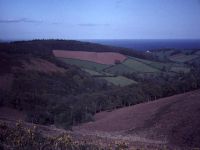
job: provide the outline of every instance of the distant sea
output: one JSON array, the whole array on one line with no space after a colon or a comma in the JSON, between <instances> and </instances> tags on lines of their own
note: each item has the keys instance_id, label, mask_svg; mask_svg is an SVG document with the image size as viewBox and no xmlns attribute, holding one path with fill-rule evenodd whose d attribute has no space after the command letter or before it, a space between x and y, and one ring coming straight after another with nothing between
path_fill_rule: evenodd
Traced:
<instances>
[{"instance_id":1,"label":"distant sea","mask_svg":"<svg viewBox=\"0 0 200 150\"><path fill-rule=\"evenodd\" d=\"M101 39L95 40L95 39L93 40L81 40L83 41L87 41L89 42L102 44L107 45L120 47L129 48L137 50L144 51L158 49L178 49L182 50L195 49L200 49L200 39L190 39L188 40L184 39L178 40L163 40L165 39L159 40L154 39L149 40L143 39L139 40L132 39L134 40L128 39L130 40L118 40L120 39L114 40L110 40L112 39L106 40L99 40Z\"/></svg>"}]
</instances>

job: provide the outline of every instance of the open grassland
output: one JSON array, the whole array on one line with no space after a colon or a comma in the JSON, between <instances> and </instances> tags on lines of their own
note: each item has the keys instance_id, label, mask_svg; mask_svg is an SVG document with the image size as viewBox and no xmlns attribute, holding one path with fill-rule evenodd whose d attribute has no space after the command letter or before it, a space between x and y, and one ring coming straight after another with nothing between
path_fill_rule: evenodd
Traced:
<instances>
[{"instance_id":1,"label":"open grassland","mask_svg":"<svg viewBox=\"0 0 200 150\"><path fill-rule=\"evenodd\" d=\"M116 61L121 62L123 62L127 57L124 55L119 53L113 52L95 52L79 51L74 51L58 50L53 50L53 54L57 57L67 58L71 58L76 59L89 61L97 63L102 64L112 65L116 63Z\"/></svg>"},{"instance_id":2,"label":"open grassland","mask_svg":"<svg viewBox=\"0 0 200 150\"><path fill-rule=\"evenodd\" d=\"M121 73L122 74L126 72L123 70L119 70L119 68L117 68L117 72L113 71L105 72L103 70L110 67L110 66L104 64L100 64L92 62L82 60L74 59L59 58L59 60L60 60L68 64L75 65L81 68L86 72L95 77L96 76L97 78L104 79L108 82L114 85L119 86L125 86L136 83L136 82L132 80L122 76L117 76L115 77L113 76L119 73L119 74ZM130 74L130 72L131 71L128 67L127 70ZM126 68L127 67L122 67L122 68ZM114 66L119 66L117 65L116 65ZM120 63L119 65L121 65Z\"/></svg>"},{"instance_id":3,"label":"open grassland","mask_svg":"<svg viewBox=\"0 0 200 150\"><path fill-rule=\"evenodd\" d=\"M109 73L119 75L128 74L136 72L134 69L130 68L123 64L118 64L113 66L112 66L104 69L104 71Z\"/></svg>"},{"instance_id":4,"label":"open grassland","mask_svg":"<svg viewBox=\"0 0 200 150\"><path fill-rule=\"evenodd\" d=\"M168 69L169 68L173 65L174 65L174 63L170 63L164 62L166 63L162 62L159 62L147 60L134 57L130 57L130 58L138 61L148 65L151 67L161 70L165 69L164 68Z\"/></svg>"},{"instance_id":5,"label":"open grassland","mask_svg":"<svg viewBox=\"0 0 200 150\"><path fill-rule=\"evenodd\" d=\"M99 72L97 71L101 71L106 68L110 66L109 65L101 64L93 62L83 60L68 58L57 58L60 60L64 62L65 63L77 66L81 68L83 68L96 71Z\"/></svg>"},{"instance_id":6,"label":"open grassland","mask_svg":"<svg viewBox=\"0 0 200 150\"><path fill-rule=\"evenodd\" d=\"M190 68L177 66L173 66L173 68L172 66L170 70L171 72L180 73L181 72L186 73L190 72Z\"/></svg>"},{"instance_id":7,"label":"open grassland","mask_svg":"<svg viewBox=\"0 0 200 150\"><path fill-rule=\"evenodd\" d=\"M196 55L200 55L200 50L198 51L195 52Z\"/></svg>"},{"instance_id":8,"label":"open grassland","mask_svg":"<svg viewBox=\"0 0 200 150\"><path fill-rule=\"evenodd\" d=\"M113 74L102 71L101 72L93 71L95 70L85 69L83 68L82 70L88 73L94 77L97 77L102 76L100 77L105 76L112 77L117 75L113 75Z\"/></svg>"},{"instance_id":9,"label":"open grassland","mask_svg":"<svg viewBox=\"0 0 200 150\"><path fill-rule=\"evenodd\" d=\"M169 57L170 60L175 62L179 62L182 63L190 61L198 57L198 55L187 55L180 53L178 54L176 54Z\"/></svg>"},{"instance_id":10,"label":"open grassland","mask_svg":"<svg viewBox=\"0 0 200 150\"><path fill-rule=\"evenodd\" d=\"M168 50L164 52L165 54L165 55L169 56L175 51L173 50Z\"/></svg>"},{"instance_id":11,"label":"open grassland","mask_svg":"<svg viewBox=\"0 0 200 150\"><path fill-rule=\"evenodd\" d=\"M115 135L117 138L117 135L122 138L125 137L130 140L138 140L135 138L139 137L147 142L157 142L155 141L165 142L169 144L181 146L180 150L181 149L185 149L200 148L200 142L199 144L200 134L200 122L199 118L200 116L200 112L199 107L200 103L199 99L200 95L200 91L198 90L196 91L190 92L169 97L160 99L156 101L140 104L134 106L118 109L110 112L106 111L99 113L95 115L95 121L84 124L78 127L74 127L74 130L78 130L80 132L85 132L103 133L105 133L101 135L117 134Z\"/></svg>"},{"instance_id":12,"label":"open grassland","mask_svg":"<svg viewBox=\"0 0 200 150\"><path fill-rule=\"evenodd\" d=\"M161 60L167 60L170 55L175 51L173 50L162 50L164 51L160 50L162 51L157 51L152 53L156 56Z\"/></svg>"},{"instance_id":13,"label":"open grassland","mask_svg":"<svg viewBox=\"0 0 200 150\"><path fill-rule=\"evenodd\" d=\"M124 77L124 75L127 75L136 73L139 77L143 78L147 78L156 77L162 74L172 76L177 73L178 73L182 72L187 73L191 70L189 68L183 64L179 63L166 62L166 63L162 62L154 61L127 56L127 59L122 62L119 62L112 65L97 63L93 61L89 61L91 58L88 57L95 57L90 53L86 53L88 54L84 54L84 58L89 58L89 60L82 60L73 58L69 58L57 57L57 58L65 63L78 66L79 67L83 70L88 73L92 76L97 78L106 80L107 82L117 86L125 86L136 83L134 80ZM82 53L78 51L78 52L74 54ZM67 56L64 57L71 57L71 55ZM171 50L170 53L171 55Z\"/></svg>"},{"instance_id":14,"label":"open grassland","mask_svg":"<svg viewBox=\"0 0 200 150\"><path fill-rule=\"evenodd\" d=\"M181 64L175 63L166 63L151 61L137 58L131 57L130 57L127 59L122 63L111 65L101 64L89 61L76 59L68 58L57 58L60 60L64 62L65 63L77 66L81 68L88 73L93 76L107 76L109 77L115 75L122 75L126 74L137 73L145 77L145 76L149 76L156 75L164 71L165 72L172 72L177 73L182 72L186 73L190 71L191 70L187 67ZM118 82L117 82L113 85L118 85Z\"/></svg>"},{"instance_id":15,"label":"open grassland","mask_svg":"<svg viewBox=\"0 0 200 150\"><path fill-rule=\"evenodd\" d=\"M104 79L110 83L111 83L117 86L121 86L121 87L133 84L134 84L138 83L135 81L122 76L119 76L115 77L101 77L99 78Z\"/></svg>"},{"instance_id":16,"label":"open grassland","mask_svg":"<svg viewBox=\"0 0 200 150\"><path fill-rule=\"evenodd\" d=\"M141 62L133 59L128 59L124 61L123 64L128 67L132 69L136 72L159 72L159 70L155 68L149 66L144 63Z\"/></svg>"},{"instance_id":17,"label":"open grassland","mask_svg":"<svg viewBox=\"0 0 200 150\"><path fill-rule=\"evenodd\" d=\"M84 69L84 67L82 70L88 73L93 76L102 76L104 74L93 70L88 69Z\"/></svg>"},{"instance_id":18,"label":"open grassland","mask_svg":"<svg viewBox=\"0 0 200 150\"><path fill-rule=\"evenodd\" d=\"M122 63L117 65L106 68L105 71L114 74L119 74L121 75L126 74L137 73L143 76L148 76L157 75L162 72L166 74L167 72L168 74L171 72L177 73L182 72L187 73L191 70L188 67L182 64L174 63L167 63L151 61L137 58L133 57L130 57Z\"/></svg>"},{"instance_id":19,"label":"open grassland","mask_svg":"<svg viewBox=\"0 0 200 150\"><path fill-rule=\"evenodd\" d=\"M127 58L129 59L126 59L123 63L115 65L105 69L103 69L107 72L115 74L122 74L120 75L124 74L137 73L149 73L147 72L159 73L160 71L160 70L156 68L149 65L149 64L146 64L146 62L142 62L142 61L131 58ZM150 62L147 61L148 63ZM143 60L145 61L147 60Z\"/></svg>"}]
</instances>

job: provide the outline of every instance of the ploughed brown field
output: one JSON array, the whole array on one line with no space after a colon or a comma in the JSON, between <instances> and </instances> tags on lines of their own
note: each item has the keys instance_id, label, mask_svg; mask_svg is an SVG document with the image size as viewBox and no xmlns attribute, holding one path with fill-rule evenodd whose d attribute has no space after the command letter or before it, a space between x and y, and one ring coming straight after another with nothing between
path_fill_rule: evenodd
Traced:
<instances>
[{"instance_id":1,"label":"ploughed brown field","mask_svg":"<svg viewBox=\"0 0 200 150\"><path fill-rule=\"evenodd\" d=\"M89 61L97 63L104 64L112 65L116 63L116 61L118 61L122 62L128 57L124 55L119 53L111 52L94 52L78 51L74 51L58 50L53 50L53 53L56 57L67 58L77 59Z\"/></svg>"}]
</instances>

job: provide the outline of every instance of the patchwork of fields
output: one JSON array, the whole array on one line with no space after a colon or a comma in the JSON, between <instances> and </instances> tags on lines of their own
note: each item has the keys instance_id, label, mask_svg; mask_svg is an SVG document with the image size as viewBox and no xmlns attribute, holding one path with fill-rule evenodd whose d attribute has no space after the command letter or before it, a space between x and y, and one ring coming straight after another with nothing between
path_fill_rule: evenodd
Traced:
<instances>
[{"instance_id":1,"label":"patchwork of fields","mask_svg":"<svg viewBox=\"0 0 200 150\"><path fill-rule=\"evenodd\" d=\"M200 51L198 51L194 54L199 55L200 55Z\"/></svg>"},{"instance_id":2,"label":"patchwork of fields","mask_svg":"<svg viewBox=\"0 0 200 150\"><path fill-rule=\"evenodd\" d=\"M182 72L186 73L191 70L187 66L179 62L184 62L196 58L197 55L191 56L192 55L187 56L184 54L179 54L176 56L170 56L174 51L159 52L160 55L166 53L164 57L168 56L173 61L163 62L153 61L122 55L124 54L105 52L92 52L74 51L54 50L53 52L56 57L63 62L68 64L77 66L94 77L106 80L110 84L118 86L126 86L132 84L137 84L137 82L124 76L130 74L135 73L142 77L150 75L156 76L162 73L169 75L174 75L172 74Z\"/></svg>"},{"instance_id":3,"label":"patchwork of fields","mask_svg":"<svg viewBox=\"0 0 200 150\"><path fill-rule=\"evenodd\" d=\"M181 63L186 62L192 60L198 57L198 55L187 55L180 53L179 54L173 55L168 58L171 60L177 62L183 62Z\"/></svg>"},{"instance_id":4,"label":"patchwork of fields","mask_svg":"<svg viewBox=\"0 0 200 150\"><path fill-rule=\"evenodd\" d=\"M195 51L187 50L181 50L183 51L179 50L161 50L159 51L154 51L153 54L161 60L168 60L173 62L182 63L190 62L196 59L200 58L200 50L193 50Z\"/></svg>"},{"instance_id":5,"label":"patchwork of fields","mask_svg":"<svg viewBox=\"0 0 200 150\"><path fill-rule=\"evenodd\" d=\"M91 61L83 60L76 59L70 58L61 58L59 57L58 59L68 64L74 65L79 67L82 68L88 69L90 70L99 71L99 72L106 68L110 66L110 65L96 63Z\"/></svg>"}]
</instances>

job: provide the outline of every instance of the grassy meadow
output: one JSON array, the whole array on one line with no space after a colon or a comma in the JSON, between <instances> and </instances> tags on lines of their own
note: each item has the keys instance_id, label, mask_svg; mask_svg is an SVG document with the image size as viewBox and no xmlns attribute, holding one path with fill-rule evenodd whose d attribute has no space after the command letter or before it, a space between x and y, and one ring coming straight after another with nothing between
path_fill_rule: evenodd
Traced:
<instances>
[{"instance_id":1,"label":"grassy meadow","mask_svg":"<svg viewBox=\"0 0 200 150\"><path fill-rule=\"evenodd\" d=\"M104 64L102 64L90 61L71 58L62 58L58 57L58 61L59 60L67 64L73 65L79 67L84 71L97 78L102 79L108 82L108 84L111 84L119 86L126 86L137 83L134 79L127 78L127 75L134 74L139 74L137 75L144 78L147 77L158 76L162 74L173 76L177 73L188 73L191 69L185 64L184 63L195 59L198 58L198 50L195 54L187 55L183 53L177 53L176 51L172 50L165 50L167 51L162 51L154 52L153 55L154 55L160 59L162 61L159 61L144 59L131 56L127 56L127 60L126 58L123 62L116 63L112 65Z\"/></svg>"}]
</instances>

